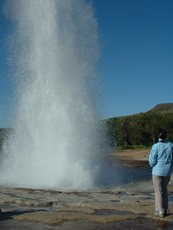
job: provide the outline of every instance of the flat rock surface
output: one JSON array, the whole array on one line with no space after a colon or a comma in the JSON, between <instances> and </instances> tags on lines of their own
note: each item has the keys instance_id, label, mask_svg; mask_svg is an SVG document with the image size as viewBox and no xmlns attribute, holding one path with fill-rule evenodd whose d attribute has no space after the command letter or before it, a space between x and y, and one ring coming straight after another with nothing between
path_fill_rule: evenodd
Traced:
<instances>
[{"instance_id":1,"label":"flat rock surface","mask_svg":"<svg viewBox=\"0 0 173 230\"><path fill-rule=\"evenodd\" d=\"M162 229L173 229L173 215L166 216L165 218L158 218L153 215L154 209L154 198L152 182L153 181L149 180L134 184L130 184L110 189L99 189L84 191L68 191L41 189L13 188L7 187L0 187L0 203L2 210L0 217L0 229L47 229L76 229L74 230L82 229L86 230L95 229ZM173 181L170 182L169 189L169 202L170 210L173 214Z\"/></svg>"}]
</instances>

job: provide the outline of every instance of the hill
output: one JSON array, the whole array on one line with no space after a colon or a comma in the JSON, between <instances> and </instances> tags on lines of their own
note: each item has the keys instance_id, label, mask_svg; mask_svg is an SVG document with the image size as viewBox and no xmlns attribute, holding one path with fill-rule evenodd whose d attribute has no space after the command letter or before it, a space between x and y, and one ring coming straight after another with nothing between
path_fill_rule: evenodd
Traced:
<instances>
[{"instance_id":1,"label":"hill","mask_svg":"<svg viewBox=\"0 0 173 230\"><path fill-rule=\"evenodd\" d=\"M169 113L173 113L173 103L167 103L163 104L159 104L157 105L149 111L147 112L152 112L162 114Z\"/></svg>"},{"instance_id":2,"label":"hill","mask_svg":"<svg viewBox=\"0 0 173 230\"><path fill-rule=\"evenodd\" d=\"M173 142L173 103L169 103L165 104L158 104L152 109L144 113L136 114L128 116L116 117L105 120L108 128L108 133L110 137L112 147L117 146L125 148L130 148L136 146L150 146L158 140L157 135L159 128L167 129L168 135L168 139Z\"/></svg>"},{"instance_id":3,"label":"hill","mask_svg":"<svg viewBox=\"0 0 173 230\"><path fill-rule=\"evenodd\" d=\"M159 128L163 128L167 130L168 134L168 139L173 142L173 103L166 103L164 104L159 104L154 107L150 110L144 113L135 114L129 116L115 117L105 120L106 124L108 128L107 131L110 138L110 143L112 147L118 146L125 148L132 148L138 146L150 146L157 141L157 134ZM12 129L8 129L0 128L0 150L5 139L8 135Z\"/></svg>"}]
</instances>

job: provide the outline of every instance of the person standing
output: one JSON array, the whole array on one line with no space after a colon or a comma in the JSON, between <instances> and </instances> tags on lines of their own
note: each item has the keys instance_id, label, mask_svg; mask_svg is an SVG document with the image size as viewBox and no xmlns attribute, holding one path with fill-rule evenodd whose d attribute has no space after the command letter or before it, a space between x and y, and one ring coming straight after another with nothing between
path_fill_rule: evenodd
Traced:
<instances>
[{"instance_id":1,"label":"person standing","mask_svg":"<svg viewBox=\"0 0 173 230\"><path fill-rule=\"evenodd\" d=\"M166 139L167 133L164 129L160 129L158 134L158 138L159 138L157 143L153 145L149 156L149 164L152 168L152 178L154 187L155 197L155 215L161 217L163 217L169 214L168 207L168 192L167 187L170 180L171 172L173 164L173 147L172 143L168 142Z\"/></svg>"}]
</instances>

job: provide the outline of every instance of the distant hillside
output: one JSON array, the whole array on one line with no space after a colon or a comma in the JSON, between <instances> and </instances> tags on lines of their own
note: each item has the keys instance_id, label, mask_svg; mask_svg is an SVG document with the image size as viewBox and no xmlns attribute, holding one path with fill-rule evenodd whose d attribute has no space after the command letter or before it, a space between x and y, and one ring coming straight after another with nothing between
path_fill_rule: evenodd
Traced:
<instances>
[{"instance_id":1,"label":"distant hillside","mask_svg":"<svg viewBox=\"0 0 173 230\"><path fill-rule=\"evenodd\" d=\"M162 113L173 113L173 103L166 103L164 104L159 104L157 105L149 111L147 112L152 112L164 114Z\"/></svg>"},{"instance_id":2,"label":"distant hillside","mask_svg":"<svg viewBox=\"0 0 173 230\"><path fill-rule=\"evenodd\" d=\"M173 142L173 103L169 103L165 104L158 104L152 109L145 113L136 114L128 116L116 117L105 120L108 128L108 133L110 137L112 147L113 146L127 147L140 146L138 145L145 146L150 146L158 140L157 135L159 128L167 129L168 135L168 139Z\"/></svg>"},{"instance_id":3,"label":"distant hillside","mask_svg":"<svg viewBox=\"0 0 173 230\"><path fill-rule=\"evenodd\" d=\"M112 147L118 146L125 148L132 148L135 146L150 146L157 141L157 134L159 128L163 128L167 130L168 134L168 139L173 142L173 103L167 103L163 104L159 104L150 110L144 113L141 113L128 116L114 117L106 120L108 134L110 137L110 143ZM13 129L8 129L0 128L0 151L5 139Z\"/></svg>"}]
</instances>

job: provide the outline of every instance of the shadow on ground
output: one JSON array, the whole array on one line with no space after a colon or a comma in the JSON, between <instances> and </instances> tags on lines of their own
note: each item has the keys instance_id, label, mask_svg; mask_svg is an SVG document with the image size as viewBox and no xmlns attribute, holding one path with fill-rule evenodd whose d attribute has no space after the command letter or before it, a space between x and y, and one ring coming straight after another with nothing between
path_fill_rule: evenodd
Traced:
<instances>
[{"instance_id":1,"label":"shadow on ground","mask_svg":"<svg viewBox=\"0 0 173 230\"><path fill-rule=\"evenodd\" d=\"M3 212L0 213L0 221L3 221L12 220L14 216L16 216L29 213L37 212L42 211L46 211L41 209L37 210L33 210L33 209L31 210L18 210Z\"/></svg>"}]
</instances>

